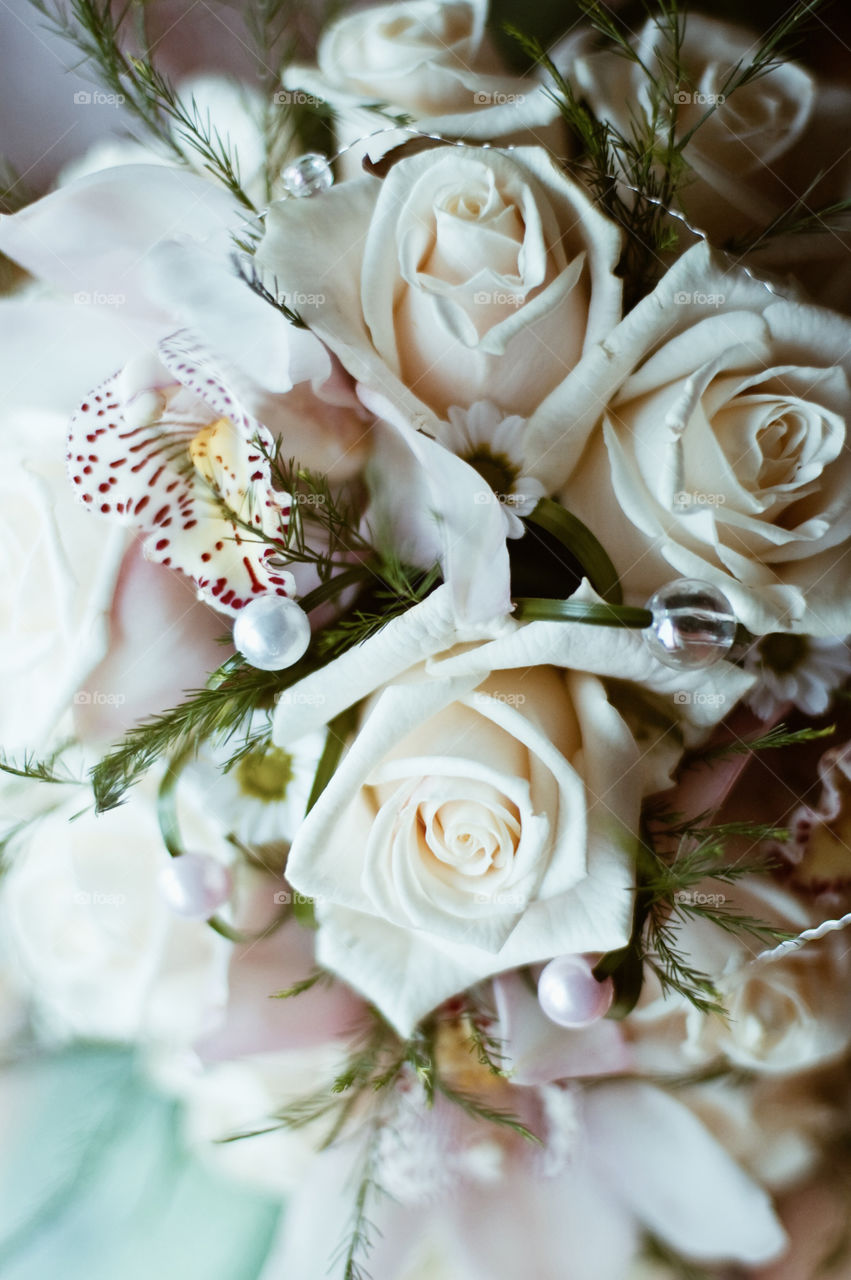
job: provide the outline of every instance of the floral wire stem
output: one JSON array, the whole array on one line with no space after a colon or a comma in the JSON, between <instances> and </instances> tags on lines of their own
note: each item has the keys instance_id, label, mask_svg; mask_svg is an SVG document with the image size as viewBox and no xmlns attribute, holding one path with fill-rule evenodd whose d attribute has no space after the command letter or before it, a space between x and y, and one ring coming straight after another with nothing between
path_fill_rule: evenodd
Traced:
<instances>
[{"instance_id":1,"label":"floral wire stem","mask_svg":"<svg viewBox=\"0 0 851 1280\"><path fill-rule=\"evenodd\" d=\"M808 929L792 937L788 937L777 946L760 952L750 963L757 964L777 960L790 953L801 948L809 942L819 940L832 932L842 931L851 925L851 911L841 917L822 922L819 926Z\"/></svg>"}]
</instances>

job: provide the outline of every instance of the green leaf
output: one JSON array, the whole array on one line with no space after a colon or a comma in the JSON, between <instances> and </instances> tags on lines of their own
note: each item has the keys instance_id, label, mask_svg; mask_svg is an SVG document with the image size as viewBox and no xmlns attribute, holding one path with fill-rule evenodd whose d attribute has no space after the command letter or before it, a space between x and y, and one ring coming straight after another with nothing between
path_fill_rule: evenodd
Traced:
<instances>
[{"instance_id":1,"label":"green leaf","mask_svg":"<svg viewBox=\"0 0 851 1280\"><path fill-rule=\"evenodd\" d=\"M250 667L239 657L230 658L211 675L206 688L192 692L184 702L167 711L136 724L125 736L90 772L98 813L120 805L127 790L136 783L161 756L174 753L175 757L192 754L202 742L212 738L223 740L246 728L257 708L271 704L276 694L322 665L309 655L283 672L263 672Z\"/></svg>"},{"instance_id":2,"label":"green leaf","mask_svg":"<svg viewBox=\"0 0 851 1280\"><path fill-rule=\"evenodd\" d=\"M308 613L319 606L335 598L349 587L360 583L374 575L370 567L364 564L356 566L342 572L322 583L299 599L299 603L302 609Z\"/></svg>"},{"instance_id":3,"label":"green leaf","mask_svg":"<svg viewBox=\"0 0 851 1280\"><path fill-rule=\"evenodd\" d=\"M315 908L313 900L302 895L298 895L293 904L292 913L295 920L300 926L314 930L318 929L318 924L315 914Z\"/></svg>"},{"instance_id":4,"label":"green leaf","mask_svg":"<svg viewBox=\"0 0 851 1280\"><path fill-rule=\"evenodd\" d=\"M329 981L331 976L326 970L316 969L313 973L282 990L271 994L270 999L290 999L302 994L311 989L318 984Z\"/></svg>"},{"instance_id":5,"label":"green leaf","mask_svg":"<svg viewBox=\"0 0 851 1280\"><path fill-rule=\"evenodd\" d=\"M166 848L172 857L180 856L184 851L180 834L177 813L177 785L186 755L184 754L171 761L162 778L157 792L157 816L161 835Z\"/></svg>"},{"instance_id":6,"label":"green leaf","mask_svg":"<svg viewBox=\"0 0 851 1280\"><path fill-rule=\"evenodd\" d=\"M548 498L542 498L526 520L554 536L579 563L597 593L611 605L619 605L622 600L622 593L617 573L607 553L596 537L587 526L558 503Z\"/></svg>"},{"instance_id":7,"label":"green leaf","mask_svg":"<svg viewBox=\"0 0 851 1280\"><path fill-rule=\"evenodd\" d=\"M337 768L344 752L348 738L357 721L358 707L356 705L346 709L328 722L326 739L316 772L305 812L309 813L318 801Z\"/></svg>"},{"instance_id":8,"label":"green leaf","mask_svg":"<svg viewBox=\"0 0 851 1280\"><path fill-rule=\"evenodd\" d=\"M488 1105L475 1096L452 1088L438 1075L435 1082L437 1090L446 1098L471 1117L497 1126L507 1128L532 1143L541 1144L541 1139L509 1111Z\"/></svg>"}]
</instances>

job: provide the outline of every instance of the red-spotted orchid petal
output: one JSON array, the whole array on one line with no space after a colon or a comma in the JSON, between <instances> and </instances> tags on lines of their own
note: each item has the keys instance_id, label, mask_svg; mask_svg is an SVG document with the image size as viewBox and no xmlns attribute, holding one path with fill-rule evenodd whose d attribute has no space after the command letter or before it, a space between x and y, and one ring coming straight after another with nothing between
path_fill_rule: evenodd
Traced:
<instances>
[{"instance_id":1,"label":"red-spotted orchid petal","mask_svg":"<svg viewBox=\"0 0 851 1280\"><path fill-rule=\"evenodd\" d=\"M142 529L146 556L193 577L201 596L232 615L260 593L294 594L294 579L283 566L291 497L273 489L268 458L269 434L243 411L231 389L218 378L208 360L182 342L178 336L160 345L161 362L150 358L135 361L100 386L84 401L71 422L68 456L69 471L80 500L92 510Z\"/></svg>"},{"instance_id":2,"label":"red-spotted orchid petal","mask_svg":"<svg viewBox=\"0 0 851 1280\"><path fill-rule=\"evenodd\" d=\"M216 416L227 417L246 438L263 436L263 429L257 420L244 410L245 390L235 380L240 375L232 369L230 378L225 377L219 364L198 339L184 329L160 341L158 348L159 359L166 370L173 375L173 380L196 394Z\"/></svg>"}]
</instances>

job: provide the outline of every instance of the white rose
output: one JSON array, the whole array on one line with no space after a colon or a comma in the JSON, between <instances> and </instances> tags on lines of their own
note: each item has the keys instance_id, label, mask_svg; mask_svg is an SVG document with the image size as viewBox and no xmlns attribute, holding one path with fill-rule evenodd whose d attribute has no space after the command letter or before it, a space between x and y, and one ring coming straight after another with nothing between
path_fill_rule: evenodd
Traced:
<instances>
[{"instance_id":1,"label":"white rose","mask_svg":"<svg viewBox=\"0 0 851 1280\"><path fill-rule=\"evenodd\" d=\"M649 781L637 745L594 672L635 679L669 696L684 685L681 676L654 663L640 637L621 630L545 623L507 624L497 637L454 629L445 587L321 672L322 704L316 715L327 718L384 685L368 704L357 735L332 781L294 839L287 872L296 889L316 898L319 922L318 959L376 1004L403 1034L441 1000L490 974L566 952L598 952L621 946L629 938L635 845L641 801ZM281 700L275 714L274 740L284 743L294 731L293 702ZM715 676L734 699L742 676L731 667ZM295 700L312 685L309 679L292 690Z\"/></svg>"},{"instance_id":2,"label":"white rose","mask_svg":"<svg viewBox=\"0 0 851 1280\"><path fill-rule=\"evenodd\" d=\"M620 233L577 186L564 177L542 149L519 148L509 154L491 150L442 147L398 162L383 181L369 177L337 186L313 201L290 200L272 206L258 259L285 292L318 299L301 308L304 319L362 384L384 394L413 417L445 416L448 407L488 399L506 414L529 415L565 378L587 348L607 334L620 315L621 283L613 273L620 253Z\"/></svg>"},{"instance_id":3,"label":"white rose","mask_svg":"<svg viewBox=\"0 0 851 1280\"><path fill-rule=\"evenodd\" d=\"M557 106L541 84L506 73L484 34L488 0L410 0L405 3L385 4L342 15L327 28L318 43L318 68L294 65L285 72L283 100L298 103L307 95L329 102L334 108L338 144L347 148L341 158L345 172L354 174L363 156L376 160L394 147L411 139L411 130L388 128L388 114L406 115L416 122L416 130L457 138L507 142L565 140Z\"/></svg>"},{"instance_id":4,"label":"white rose","mask_svg":"<svg viewBox=\"0 0 851 1280\"><path fill-rule=\"evenodd\" d=\"M774 961L750 964L746 953L730 966L718 983L730 1018L706 1017L694 1011L689 1013L687 1050L702 1059L720 1054L733 1064L749 1071L768 1074L792 1074L837 1060L851 1044L851 991L847 943L835 936L817 944L811 944Z\"/></svg>"},{"instance_id":5,"label":"white rose","mask_svg":"<svg viewBox=\"0 0 851 1280\"><path fill-rule=\"evenodd\" d=\"M679 945L694 968L711 976L729 1016L700 1013L682 997L663 993L648 983L639 1012L630 1022L636 1052L642 1068L678 1072L724 1059L733 1066L766 1078L790 1076L838 1061L851 1045L851 955L842 936L835 934L772 958L756 961L755 953L772 948L743 934L734 938L709 920L691 918L678 929ZM800 900L768 878L748 877L733 888L709 880L685 894L698 910L724 909L772 924L793 936L815 923Z\"/></svg>"},{"instance_id":6,"label":"white rose","mask_svg":"<svg viewBox=\"0 0 851 1280\"><path fill-rule=\"evenodd\" d=\"M317 52L319 69L327 83L367 101L377 101L402 107L420 116L470 108L471 88L471 67L480 55L487 4L480 1L444 3L439 0L411 0L407 2L375 6L341 16L322 33ZM299 75L303 69L297 68L289 76Z\"/></svg>"},{"instance_id":7,"label":"white rose","mask_svg":"<svg viewBox=\"0 0 851 1280\"><path fill-rule=\"evenodd\" d=\"M695 176L682 189L681 207L691 222L720 239L750 228L766 226L791 203L789 189L775 173L778 160L798 141L808 124L815 98L815 85L809 73L793 63L781 62L770 71L725 97L728 80L737 64L749 65L758 41L752 32L697 14L688 14L680 56L685 72L677 93L676 133L681 139L703 120L683 151ZM638 62L630 62L615 52L605 51L575 58L566 70L600 121L608 121L626 138L633 137L635 109L652 119L652 89L644 69L664 75L665 58L670 56L669 38L658 21L650 19L635 40Z\"/></svg>"},{"instance_id":8,"label":"white rose","mask_svg":"<svg viewBox=\"0 0 851 1280\"><path fill-rule=\"evenodd\" d=\"M851 527L851 462L845 425L851 411L851 323L833 312L784 301L741 273L726 273L703 244L685 254L656 287L569 378L564 391L573 393L575 440L582 441L592 423L599 422L572 476L570 453L558 450L558 427L552 419L526 443L541 472L557 484L561 463L561 501L596 532L616 564L630 602L643 603L651 592L678 574L712 581L728 596L741 622L754 632L795 631L843 639L851 629L851 608L845 559Z\"/></svg>"},{"instance_id":9,"label":"white rose","mask_svg":"<svg viewBox=\"0 0 851 1280\"><path fill-rule=\"evenodd\" d=\"M847 147L847 122L851 115L851 93L845 85L820 84L814 109L806 131L775 166L777 179L784 185L777 202L786 210L793 196L806 196L806 204L811 210L827 207L851 197L851 159ZM758 277L779 280L794 279L809 300L847 314L851 311L851 235L845 220L828 218L808 230L770 237L745 259Z\"/></svg>"},{"instance_id":10,"label":"white rose","mask_svg":"<svg viewBox=\"0 0 851 1280\"><path fill-rule=\"evenodd\" d=\"M168 908L157 888L157 874L167 859L155 813L156 784L151 779L135 789L127 803L96 818L90 809L70 820L86 803L79 791L53 812L37 820L15 847L15 859L4 880L0 909L8 951L22 989L34 1000L42 1022L55 1034L124 1040L152 1040L179 1046L188 1045L202 1031L212 1003L221 997L215 954L222 944L206 923L181 919ZM184 814L184 833L197 848L214 848L217 835L194 807Z\"/></svg>"}]
</instances>

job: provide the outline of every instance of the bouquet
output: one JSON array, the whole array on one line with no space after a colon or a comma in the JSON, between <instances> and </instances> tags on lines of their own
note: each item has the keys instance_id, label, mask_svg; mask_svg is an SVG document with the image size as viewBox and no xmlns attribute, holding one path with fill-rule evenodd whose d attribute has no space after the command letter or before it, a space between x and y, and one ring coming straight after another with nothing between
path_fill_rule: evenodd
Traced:
<instances>
[{"instance_id":1,"label":"bouquet","mask_svg":"<svg viewBox=\"0 0 851 1280\"><path fill-rule=\"evenodd\" d=\"M135 1044L157 1084L181 1100L187 1136L221 1169L273 1192L288 1208L263 1278L627 1280L630 1276L846 1276L851 1026L851 726L848 721L851 501L847 96L792 59L790 47L823 6L799 1L762 34L658 0L639 19L586 0L566 38L547 44L523 26L492 24L481 0L418 0L339 12L316 40L296 4L252 0L218 18L254 55L252 74L176 80L157 58L149 7L38 0L39 19L72 44L133 133L76 161L50 192L3 216L4 522L8 640L3 668L4 982L29 1012L29 1038L45 1048L79 1039Z\"/></svg>"}]
</instances>

